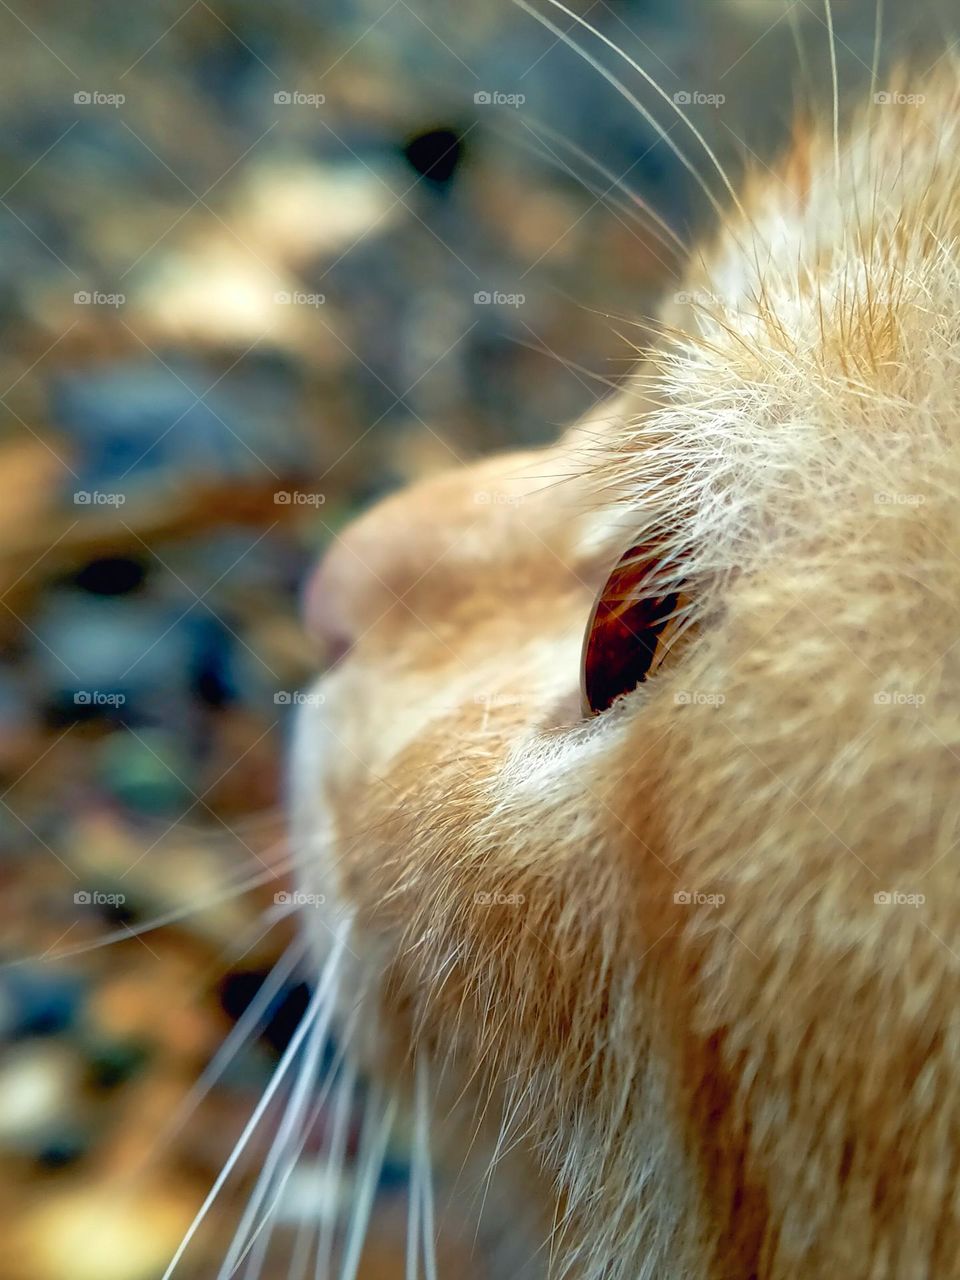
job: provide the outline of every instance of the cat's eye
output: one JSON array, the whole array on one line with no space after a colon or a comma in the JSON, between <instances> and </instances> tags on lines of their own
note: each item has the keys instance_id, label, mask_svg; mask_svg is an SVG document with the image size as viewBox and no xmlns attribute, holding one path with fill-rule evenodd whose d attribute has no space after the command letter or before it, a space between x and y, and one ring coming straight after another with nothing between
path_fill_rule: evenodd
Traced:
<instances>
[{"instance_id":1,"label":"cat's eye","mask_svg":"<svg viewBox=\"0 0 960 1280\"><path fill-rule=\"evenodd\" d=\"M649 545L635 545L623 554L609 575L593 607L584 638L581 667L581 691L584 714L597 714L605 710L620 696L633 690L647 678L658 659L658 652L664 644L666 627L676 618L680 597L678 591L656 594L656 580L662 577L656 551Z\"/></svg>"}]
</instances>

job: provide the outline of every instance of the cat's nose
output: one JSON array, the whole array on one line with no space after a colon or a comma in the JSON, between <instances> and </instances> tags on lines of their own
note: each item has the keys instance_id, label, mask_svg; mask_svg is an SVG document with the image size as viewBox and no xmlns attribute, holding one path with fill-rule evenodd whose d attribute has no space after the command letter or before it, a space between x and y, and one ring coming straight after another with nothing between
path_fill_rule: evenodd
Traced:
<instances>
[{"instance_id":1,"label":"cat's nose","mask_svg":"<svg viewBox=\"0 0 960 1280\"><path fill-rule=\"evenodd\" d=\"M323 648L323 659L328 666L336 663L351 647L354 637L351 623L348 597L349 583L337 562L339 558L335 547L323 555L308 577L303 594L302 615L309 636L319 641Z\"/></svg>"}]
</instances>

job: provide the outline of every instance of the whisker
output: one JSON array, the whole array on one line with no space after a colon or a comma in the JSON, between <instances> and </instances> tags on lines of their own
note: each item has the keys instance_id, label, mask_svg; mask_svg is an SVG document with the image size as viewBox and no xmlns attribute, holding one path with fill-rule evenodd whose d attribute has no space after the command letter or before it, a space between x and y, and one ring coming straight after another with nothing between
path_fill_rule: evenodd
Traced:
<instances>
[{"instance_id":1,"label":"whisker","mask_svg":"<svg viewBox=\"0 0 960 1280\"><path fill-rule=\"evenodd\" d=\"M265 851L265 856L284 846L288 851L285 856L253 875L238 879L221 892L211 894L185 906L178 906L157 914L142 923L118 928L93 941L78 943L59 950L19 957L0 962L0 972L30 964L53 962L71 958L141 936L184 920L280 878L316 860L318 845L302 851L291 847L285 836ZM365 829L341 834L331 844L351 844L363 839L385 823L382 819ZM278 918L295 913L296 903L291 903L288 909L278 912ZM334 870L349 853L349 848L331 864Z\"/></svg>"},{"instance_id":2,"label":"whisker","mask_svg":"<svg viewBox=\"0 0 960 1280\"><path fill-rule=\"evenodd\" d=\"M185 818L175 823L172 829L168 828L171 834L178 837L183 834L211 841L218 841L236 843L238 836L254 834L273 825L285 831L287 820L287 814L282 804L273 804L241 817L231 823L229 827L193 822Z\"/></svg>"},{"instance_id":3,"label":"whisker","mask_svg":"<svg viewBox=\"0 0 960 1280\"><path fill-rule=\"evenodd\" d=\"M279 1132L273 1147L286 1151L285 1167L273 1190L274 1194L238 1260L234 1271L249 1254L251 1258L244 1280L258 1276L265 1261L276 1210L304 1149L322 1114L340 1067L346 1055L346 1038L327 1072L323 1084L305 1121L301 1123L306 1101L301 1109L301 1115L290 1125L291 1133L289 1140ZM309 1070L306 1065L308 1085L315 1082L315 1070ZM321 1049L327 1042L326 1028L320 1038ZM299 1137L294 1141L294 1131L300 1125Z\"/></svg>"},{"instance_id":4,"label":"whisker","mask_svg":"<svg viewBox=\"0 0 960 1280\"><path fill-rule=\"evenodd\" d=\"M648 71L605 34L559 0L548 0L548 2L598 39L640 75L674 112L680 121L684 123L700 145L719 175L736 209L745 220L746 215L733 184L712 148L688 116ZM555 35L576 50L627 97L700 185L716 212L722 216L723 210L708 184L680 147L669 138L669 133L635 97L600 63L594 60L559 28L554 26ZM526 0L513 0L538 20L546 22L545 18L530 6Z\"/></svg>"},{"instance_id":5,"label":"whisker","mask_svg":"<svg viewBox=\"0 0 960 1280\"><path fill-rule=\"evenodd\" d=\"M327 1172L339 1182L343 1167L349 1130L349 1123L357 1080L357 1067L354 1059L347 1057L343 1075L338 1084L338 1091L334 1109L327 1159ZM336 1232L336 1214L333 1210L328 1216L322 1219L318 1237L314 1280L330 1280L334 1237Z\"/></svg>"},{"instance_id":6,"label":"whisker","mask_svg":"<svg viewBox=\"0 0 960 1280\"><path fill-rule=\"evenodd\" d=\"M384 1105L382 1089L379 1085L374 1085L369 1092L359 1147L357 1181L339 1280L356 1280L357 1273L368 1226L373 1202L397 1108L396 1099L391 1097Z\"/></svg>"},{"instance_id":7,"label":"whisker","mask_svg":"<svg viewBox=\"0 0 960 1280\"><path fill-rule=\"evenodd\" d=\"M418 1181L420 1190L422 1233L425 1280L436 1280L437 1274L432 1165L430 1147L428 1065L423 1053L418 1056L416 1067L416 1102L414 1159L419 1171Z\"/></svg>"},{"instance_id":8,"label":"whisker","mask_svg":"<svg viewBox=\"0 0 960 1280\"><path fill-rule=\"evenodd\" d=\"M279 1182L276 1196L266 1213L273 1214L287 1184L301 1158L309 1136L313 1132L327 1105L328 1098L335 1086L342 1089L341 1079L342 1075L353 1070L347 1051L357 1022L353 1015L340 1035L338 1051L327 1073L324 1083L305 1125L296 1149L289 1160L287 1169ZM305 1217L297 1233L294 1255L291 1261L289 1280L306 1280L312 1237L310 1219ZM341 1170L337 1169L336 1177L337 1185L341 1182ZM328 1154L327 1173L332 1173Z\"/></svg>"},{"instance_id":9,"label":"whisker","mask_svg":"<svg viewBox=\"0 0 960 1280\"><path fill-rule=\"evenodd\" d=\"M613 391L618 391L622 389L622 385L605 376L563 356L541 344L534 343L517 338L508 339L514 345L556 361L561 366L600 383Z\"/></svg>"},{"instance_id":10,"label":"whisker","mask_svg":"<svg viewBox=\"0 0 960 1280\"><path fill-rule=\"evenodd\" d=\"M288 1276L288 1280L307 1280L307 1275L313 1241L312 1225L308 1218L304 1217L297 1230Z\"/></svg>"},{"instance_id":11,"label":"whisker","mask_svg":"<svg viewBox=\"0 0 960 1280\"><path fill-rule=\"evenodd\" d=\"M833 97L833 131L835 180L839 191L841 176L840 149L839 110L839 86L836 41L831 0L824 0L824 5L829 37L830 57Z\"/></svg>"},{"instance_id":12,"label":"whisker","mask_svg":"<svg viewBox=\"0 0 960 1280\"><path fill-rule=\"evenodd\" d=\"M565 147L581 161L595 170L610 183L610 187L600 198L604 200L612 189L622 191L629 202L627 208L628 216L633 217L644 230L653 234L658 241L672 252L676 249L685 258L689 253L689 247L683 239L654 208L610 169L571 140L565 137L541 120L531 117L537 129L556 145ZM578 181L583 182L582 178L548 147L547 153L557 165ZM543 145L543 140L523 121L524 128ZM654 227L637 216L637 211L646 215Z\"/></svg>"},{"instance_id":13,"label":"whisker","mask_svg":"<svg viewBox=\"0 0 960 1280\"><path fill-rule=\"evenodd\" d=\"M419 1272L418 1262L420 1249L420 1225L421 1191L420 1185L422 1170L415 1151L411 1165L410 1184L408 1194L408 1209L405 1272L405 1280L418 1280Z\"/></svg>"},{"instance_id":14,"label":"whisker","mask_svg":"<svg viewBox=\"0 0 960 1280\"><path fill-rule=\"evenodd\" d=\"M515 3L570 48L614 87L619 94L640 114L700 186L717 215L723 217L723 210L721 204L703 177L670 136L670 131L666 130L621 80L573 39L560 27L531 6L526 0L514 0Z\"/></svg>"},{"instance_id":15,"label":"whisker","mask_svg":"<svg viewBox=\"0 0 960 1280\"><path fill-rule=\"evenodd\" d=\"M247 1263L243 1273L243 1280L258 1280L261 1275L273 1235L274 1219L272 1212L268 1212L264 1216L247 1247L241 1255L236 1267L230 1274L234 1275L245 1259Z\"/></svg>"},{"instance_id":16,"label":"whisker","mask_svg":"<svg viewBox=\"0 0 960 1280\"><path fill-rule=\"evenodd\" d=\"M278 1090L312 1027L323 1014L324 1005L341 962L346 940L346 929L337 930L335 944L324 968L320 981L299 1025L283 1054L273 1075L226 1162L163 1274L162 1280L169 1280L232 1172Z\"/></svg>"},{"instance_id":17,"label":"whisker","mask_svg":"<svg viewBox=\"0 0 960 1280\"><path fill-rule=\"evenodd\" d=\"M288 1153L309 1102L310 1090L315 1086L322 1051L327 1038L335 1007L336 985L333 979L336 970L330 970L330 979L319 988L324 991L325 1003L320 1008L306 1043L304 1058L281 1123L235 1233L233 1242L217 1276L217 1280L229 1280L272 1218L269 1212L248 1243L248 1238L261 1207L269 1192L278 1166Z\"/></svg>"},{"instance_id":18,"label":"whisker","mask_svg":"<svg viewBox=\"0 0 960 1280\"><path fill-rule=\"evenodd\" d=\"M278 878L293 867L292 857L287 857L276 865L254 875L241 880L219 893L213 894L187 906L172 908L156 915L141 924L126 926L111 931L102 938L68 947L61 950L40 955L21 957L0 963L0 971L42 961L51 963L84 954L120 942L139 937L202 912Z\"/></svg>"},{"instance_id":19,"label":"whisker","mask_svg":"<svg viewBox=\"0 0 960 1280\"><path fill-rule=\"evenodd\" d=\"M652 248L652 240L661 245L672 255L678 253L673 245L667 242L657 230L642 219L626 198L610 195L611 188L602 189L600 183L589 180L575 170L542 141L540 146L521 140L519 144L529 154L560 169L574 179L586 192L594 197L597 204L603 205L611 215L644 249L659 265L664 271L675 279L680 279L679 273Z\"/></svg>"},{"instance_id":20,"label":"whisker","mask_svg":"<svg viewBox=\"0 0 960 1280\"><path fill-rule=\"evenodd\" d=\"M884 0L876 0L874 31L874 43L871 67L870 94L870 101L874 102L878 80L882 41L884 14Z\"/></svg>"},{"instance_id":21,"label":"whisker","mask_svg":"<svg viewBox=\"0 0 960 1280\"><path fill-rule=\"evenodd\" d=\"M787 24L790 31L797 55L797 60L806 94L807 103L811 105L815 102L814 82L811 73L797 12L797 4L796 0L790 6L787 12Z\"/></svg>"},{"instance_id":22,"label":"whisker","mask_svg":"<svg viewBox=\"0 0 960 1280\"><path fill-rule=\"evenodd\" d=\"M251 1001L181 1102L152 1147L148 1157L152 1160L169 1145L210 1092L236 1055L261 1024L273 1001L305 953L307 943L305 937L298 937L283 952Z\"/></svg>"}]
</instances>

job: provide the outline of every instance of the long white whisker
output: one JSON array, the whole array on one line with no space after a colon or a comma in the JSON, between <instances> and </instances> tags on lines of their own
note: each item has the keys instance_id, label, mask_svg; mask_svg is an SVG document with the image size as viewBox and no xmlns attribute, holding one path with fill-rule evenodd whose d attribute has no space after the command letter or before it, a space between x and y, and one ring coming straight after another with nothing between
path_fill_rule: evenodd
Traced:
<instances>
[{"instance_id":1,"label":"long white whisker","mask_svg":"<svg viewBox=\"0 0 960 1280\"><path fill-rule=\"evenodd\" d=\"M324 992L324 1003L319 1005L306 1045L303 1063L301 1067L282 1121L243 1214L232 1244L217 1276L217 1280L229 1280L246 1254L244 1247L262 1204L270 1189L279 1163L288 1153L309 1102L310 1091L316 1084L321 1053L326 1041L335 1006L335 967L328 969L317 990Z\"/></svg>"},{"instance_id":2,"label":"long white whisker","mask_svg":"<svg viewBox=\"0 0 960 1280\"><path fill-rule=\"evenodd\" d=\"M787 23L797 55L797 61L806 95L806 103L811 104L815 101L814 84L804 43L799 19L797 13L798 0L794 0L787 11Z\"/></svg>"},{"instance_id":3,"label":"long white whisker","mask_svg":"<svg viewBox=\"0 0 960 1280\"><path fill-rule=\"evenodd\" d=\"M357 1181L354 1191L354 1201L344 1251L339 1280L356 1280L363 1246L369 1222L370 1214L382 1167L387 1144L396 1114L396 1099L392 1098L384 1105L381 1088L375 1084L368 1095L367 1109L360 1140Z\"/></svg>"},{"instance_id":4,"label":"long white whisker","mask_svg":"<svg viewBox=\"0 0 960 1280\"><path fill-rule=\"evenodd\" d=\"M549 358L575 375L580 374L584 377L600 383L612 391L616 392L620 390L622 385L559 354L542 345L517 338L511 338L512 344L539 355ZM588 386L579 376L577 380L583 387Z\"/></svg>"},{"instance_id":5,"label":"long white whisker","mask_svg":"<svg viewBox=\"0 0 960 1280\"><path fill-rule=\"evenodd\" d=\"M357 1074L356 1063L349 1057L346 1062L344 1073L338 1084L338 1092L334 1110L327 1162L328 1173L334 1175L339 1181L342 1173ZM314 1280L330 1280L333 1245L336 1225L335 1212L321 1221L318 1239Z\"/></svg>"},{"instance_id":6,"label":"long white whisker","mask_svg":"<svg viewBox=\"0 0 960 1280\"><path fill-rule=\"evenodd\" d=\"M204 911L280 877L294 864L290 858L281 861L278 865L241 880L219 893L213 894L185 907L173 908L137 925L119 928L92 942L78 944L38 957L23 957L0 964L0 971L34 962L38 959L51 963L76 956L143 935Z\"/></svg>"},{"instance_id":7,"label":"long white whisker","mask_svg":"<svg viewBox=\"0 0 960 1280\"><path fill-rule=\"evenodd\" d=\"M301 865L304 859L316 857L316 848L306 851L293 849L271 866L264 863L264 869L251 876L240 878L224 890L199 899L189 905L172 908L134 926L123 926L94 941L69 946L60 951L24 956L0 962L0 973L6 970L40 962L56 962L138 937L190 917L279 878ZM340 837L352 841L359 840L370 832L362 830ZM264 851L267 856L276 848L290 846L285 838ZM291 903L287 911L278 911L278 918L296 911L296 903Z\"/></svg>"},{"instance_id":8,"label":"long white whisker","mask_svg":"<svg viewBox=\"0 0 960 1280\"><path fill-rule=\"evenodd\" d=\"M162 1131L152 1151L152 1156L170 1142L201 1103L237 1053L251 1036L286 981L302 958L306 948L306 938L298 937L282 954L248 1006L221 1044Z\"/></svg>"},{"instance_id":9,"label":"long white whisker","mask_svg":"<svg viewBox=\"0 0 960 1280\"><path fill-rule=\"evenodd\" d=\"M272 1238L274 1222L273 1214L269 1213L265 1215L243 1253L237 1265L238 1268L246 1259L247 1264L243 1274L243 1280L259 1280L261 1275Z\"/></svg>"},{"instance_id":10,"label":"long white whisker","mask_svg":"<svg viewBox=\"0 0 960 1280\"><path fill-rule=\"evenodd\" d=\"M876 0L873 55L871 67L870 100L874 102L877 87L881 52L884 14L884 0Z\"/></svg>"},{"instance_id":11,"label":"long white whisker","mask_svg":"<svg viewBox=\"0 0 960 1280\"><path fill-rule=\"evenodd\" d=\"M839 109L839 87L836 40L835 35L831 0L824 0L824 4L829 38L831 71L833 95L833 130L835 179L839 191L841 175L840 154Z\"/></svg>"},{"instance_id":12,"label":"long white whisker","mask_svg":"<svg viewBox=\"0 0 960 1280\"><path fill-rule=\"evenodd\" d=\"M560 27L534 8L525 0L513 0L517 5L562 41L612 85L620 95L634 107L700 186L717 215L722 217L724 212L722 206L713 191L696 168L670 136L670 131L666 130L640 101L613 73L575 41Z\"/></svg>"},{"instance_id":13,"label":"long white whisker","mask_svg":"<svg viewBox=\"0 0 960 1280\"><path fill-rule=\"evenodd\" d=\"M298 1227L295 1239L294 1248L288 1275L288 1280L307 1280L307 1272L313 1239L312 1224L308 1218L304 1217Z\"/></svg>"},{"instance_id":14,"label":"long white whisker","mask_svg":"<svg viewBox=\"0 0 960 1280\"><path fill-rule=\"evenodd\" d=\"M408 1209L405 1272L405 1280L418 1280L419 1272L418 1262L420 1251L420 1228L421 1190L420 1185L421 1167L415 1153L411 1163L410 1185L408 1192Z\"/></svg>"},{"instance_id":15,"label":"long white whisker","mask_svg":"<svg viewBox=\"0 0 960 1280\"><path fill-rule=\"evenodd\" d=\"M231 1244L231 1251L236 1257L224 1275L224 1269L230 1257L222 1265L217 1280L223 1280L236 1274L245 1260L244 1280L255 1280L261 1273L272 1237L275 1211L308 1135L310 1123L302 1126L299 1143L291 1150L293 1124L286 1123L296 1112L296 1125L302 1121L302 1108L298 1108L294 1090L288 1102L280 1129L271 1143L270 1152L249 1199ZM310 1065L305 1061L298 1080L298 1085L317 1064L315 1059ZM253 1223L263 1203L272 1190L273 1196L254 1228ZM282 1157L286 1167L280 1178L275 1180L273 1176L276 1166Z\"/></svg>"},{"instance_id":16,"label":"long white whisker","mask_svg":"<svg viewBox=\"0 0 960 1280\"><path fill-rule=\"evenodd\" d=\"M673 100L648 71L605 34L559 0L547 0L551 5L562 12L598 39L640 75L674 112L680 121L684 123L705 152L719 175L734 205L743 218L747 218L734 186L712 148L678 103ZM666 131L639 103L635 103L652 126L657 129L681 162L698 181L719 213L719 206L702 177L678 146L669 142ZM514 0L524 8L536 14L536 10L530 10L525 0ZM602 63L597 68L603 72Z\"/></svg>"},{"instance_id":17,"label":"long white whisker","mask_svg":"<svg viewBox=\"0 0 960 1280\"><path fill-rule=\"evenodd\" d=\"M314 1130L323 1110L340 1066L344 1058L345 1050L341 1048L330 1068L305 1123L300 1124L299 1119L290 1126L292 1132L299 1123L300 1133L296 1141L278 1133L274 1148L287 1152L284 1171L275 1181L272 1198L239 1258L236 1267L242 1263L249 1253L252 1257L244 1278L258 1276L262 1268L270 1238L274 1214L310 1135ZM321 1037L321 1045L326 1044L326 1034Z\"/></svg>"},{"instance_id":18,"label":"long white whisker","mask_svg":"<svg viewBox=\"0 0 960 1280\"><path fill-rule=\"evenodd\" d=\"M661 245L672 255L676 253L674 246L664 240L660 234L640 217L636 209L632 208L626 198L611 195L610 189L603 190L599 183L578 173L549 147L543 143L538 146L531 142L520 142L524 149L542 161L559 167L577 181L589 194L593 195L597 204L602 204L607 210L643 247L669 275L676 279L680 279L679 273L653 249L652 241ZM640 233L649 234L649 238L642 238Z\"/></svg>"},{"instance_id":19,"label":"long white whisker","mask_svg":"<svg viewBox=\"0 0 960 1280\"><path fill-rule=\"evenodd\" d=\"M421 1199L421 1215L425 1280L436 1280L437 1274L433 1187L430 1145L428 1068L425 1056L422 1052L417 1058L416 1071L415 1143L414 1154L415 1161L419 1168L419 1184Z\"/></svg>"},{"instance_id":20,"label":"long white whisker","mask_svg":"<svg viewBox=\"0 0 960 1280\"><path fill-rule=\"evenodd\" d=\"M337 930L334 945L317 988L297 1029L284 1052L272 1077L219 1175L192 1222L163 1275L162 1280L170 1279L196 1233L232 1172L295 1059L306 1037L318 1018L328 997L328 990L339 967L345 945L346 931L342 928Z\"/></svg>"},{"instance_id":21,"label":"long white whisker","mask_svg":"<svg viewBox=\"0 0 960 1280\"><path fill-rule=\"evenodd\" d=\"M307 1141L319 1121L335 1083L339 1083L342 1071L350 1070L345 1065L347 1053L346 1047L352 1034L355 1024L352 1020L344 1032L340 1048L331 1066L321 1091L303 1129L300 1139L288 1162L288 1167L279 1181L274 1199L268 1208L265 1217L269 1218L273 1213L294 1170L301 1157ZM310 1221L306 1217L297 1233L294 1252L288 1280L306 1280L312 1236Z\"/></svg>"},{"instance_id":22,"label":"long white whisker","mask_svg":"<svg viewBox=\"0 0 960 1280\"><path fill-rule=\"evenodd\" d=\"M524 120L520 123L544 146L540 133L546 135L554 144L565 147L584 163L588 165L610 182L610 188L622 191L631 205L644 214L664 235L659 235L655 229L642 221L638 223L662 244L673 251L673 245L685 257L689 251L688 246L661 215L609 168L576 144L541 121L535 119L536 133ZM583 181L560 157L548 148L548 154L568 173L579 181ZM609 191L599 198L607 199ZM672 243L668 244L664 236Z\"/></svg>"}]
</instances>

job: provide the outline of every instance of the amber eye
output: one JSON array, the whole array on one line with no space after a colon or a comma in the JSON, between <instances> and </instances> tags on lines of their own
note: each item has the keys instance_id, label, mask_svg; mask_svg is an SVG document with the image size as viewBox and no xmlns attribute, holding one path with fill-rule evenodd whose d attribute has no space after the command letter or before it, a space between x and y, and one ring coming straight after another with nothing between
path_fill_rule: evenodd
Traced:
<instances>
[{"instance_id":1,"label":"amber eye","mask_svg":"<svg viewBox=\"0 0 960 1280\"><path fill-rule=\"evenodd\" d=\"M649 591L659 564L655 549L648 545L638 545L630 548L620 559L610 574L594 605L587 627L582 654L582 695L585 714L596 714L608 708L617 697L632 690L645 680L655 662L665 628L675 615L679 600L679 592L652 596Z\"/></svg>"}]
</instances>

